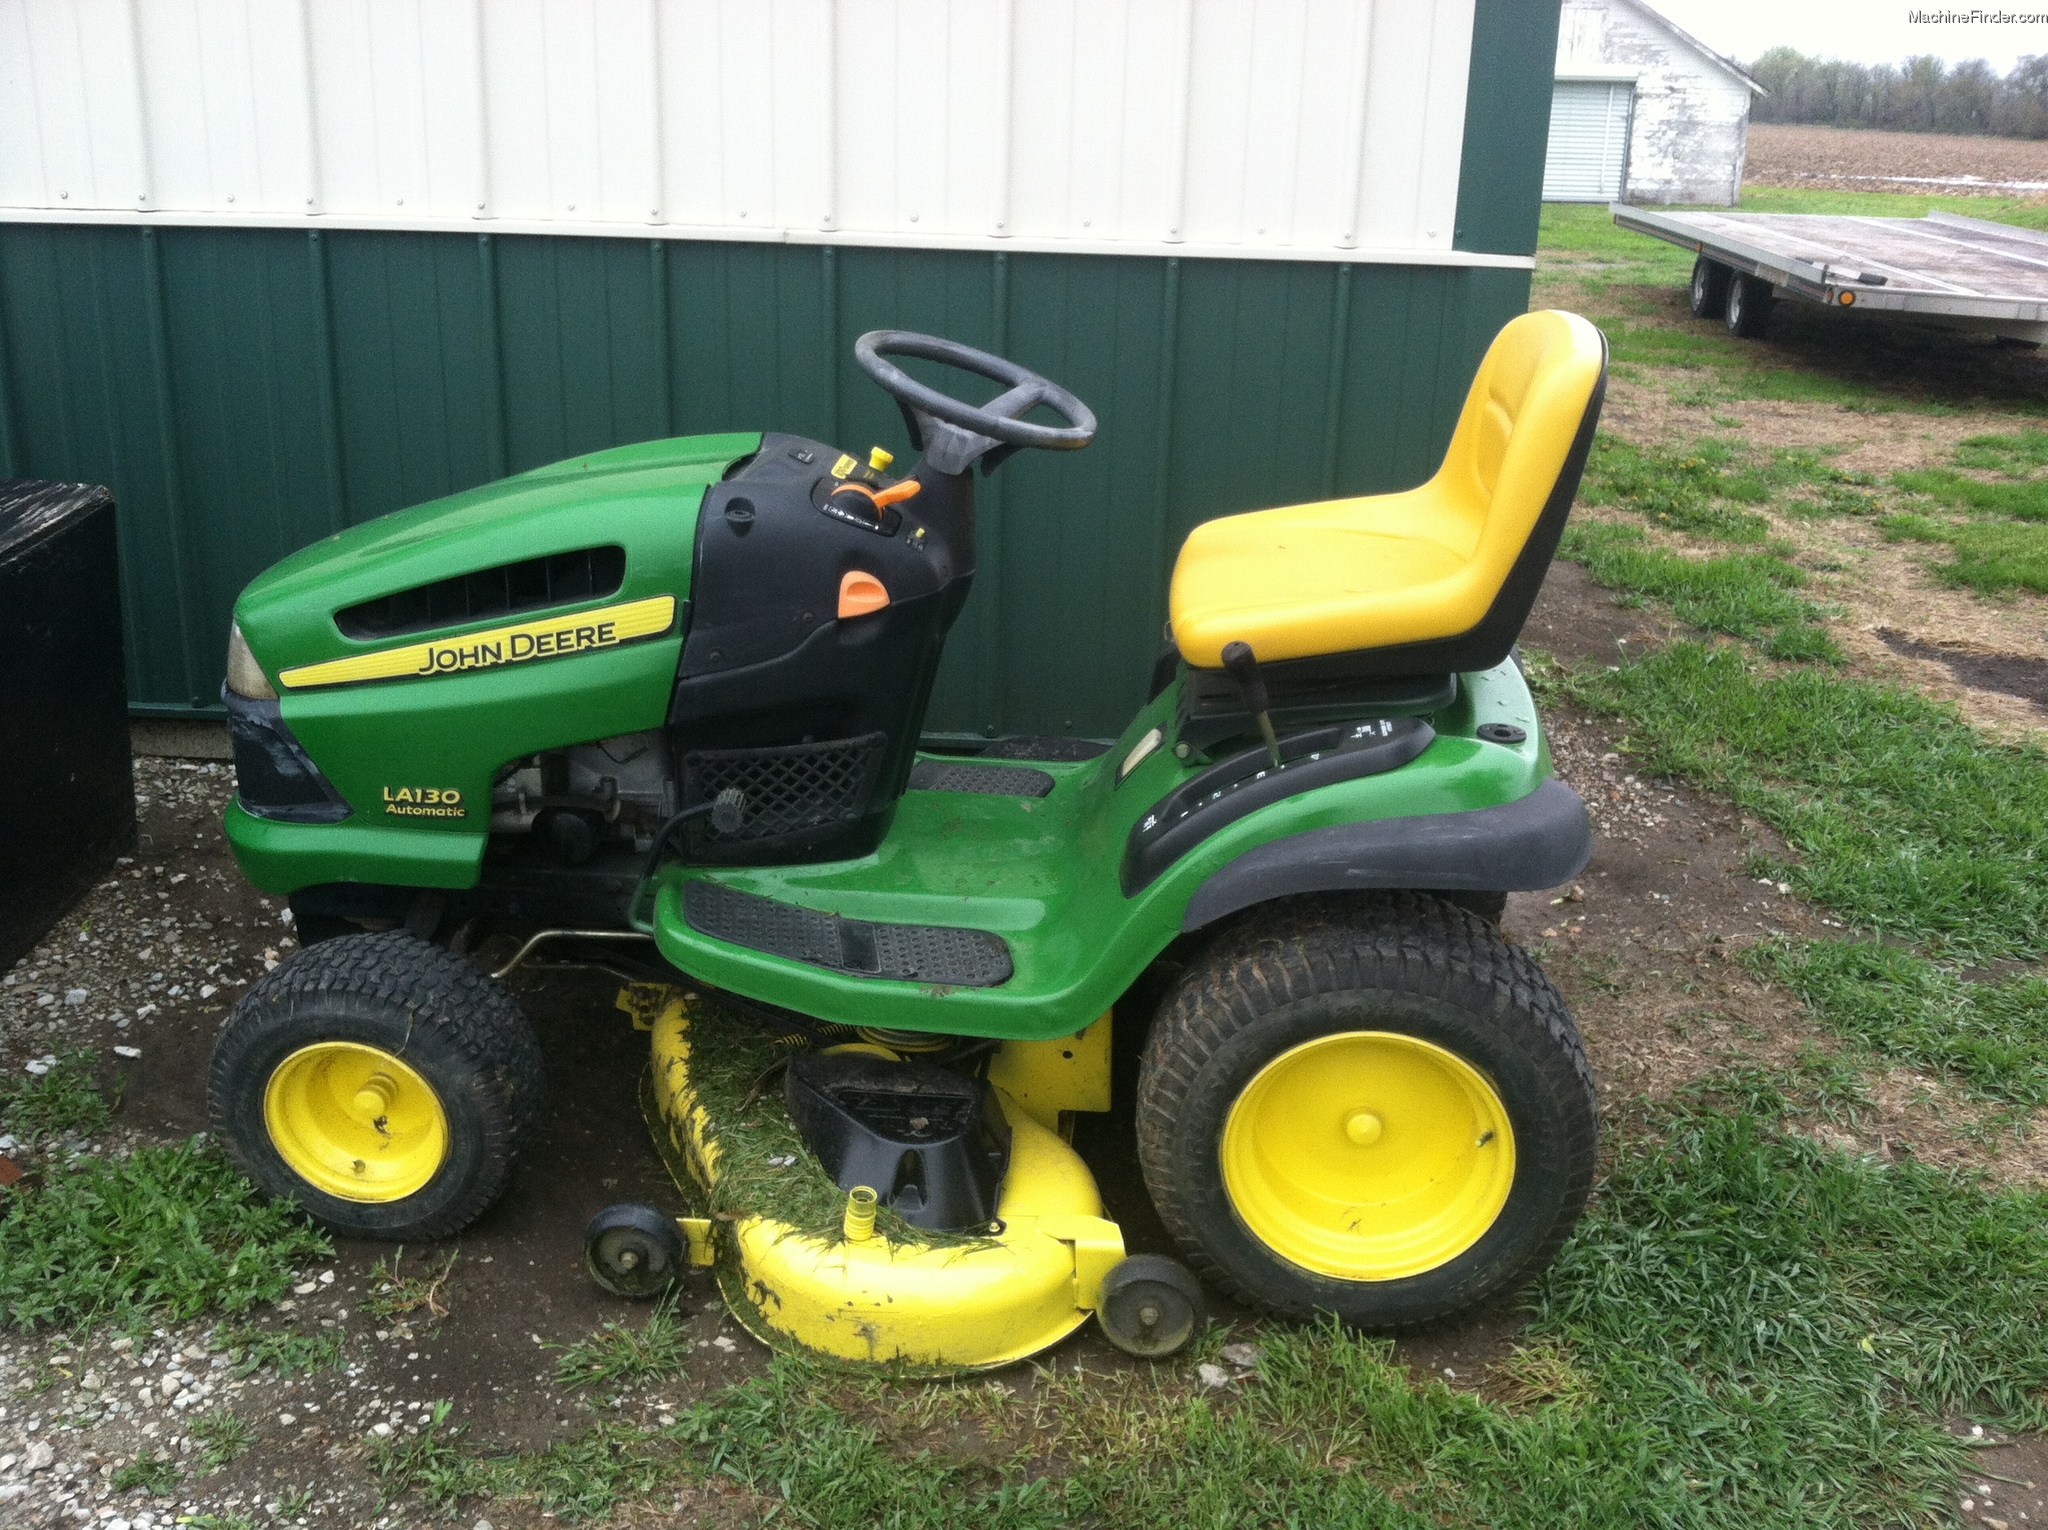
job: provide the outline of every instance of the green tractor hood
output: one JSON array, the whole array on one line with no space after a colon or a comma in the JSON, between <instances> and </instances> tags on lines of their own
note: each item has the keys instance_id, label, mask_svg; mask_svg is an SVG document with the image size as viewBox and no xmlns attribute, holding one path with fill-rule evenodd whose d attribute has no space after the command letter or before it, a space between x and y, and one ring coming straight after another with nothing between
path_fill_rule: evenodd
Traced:
<instances>
[{"instance_id":1,"label":"green tractor hood","mask_svg":"<svg viewBox=\"0 0 2048 1530\"><path fill-rule=\"evenodd\" d=\"M227 825L246 874L271 892L324 881L383 882L425 887L472 886L489 833L492 784L501 766L539 751L660 728L666 719L686 626L698 513L704 491L761 444L756 432L653 441L571 459L357 525L298 552L250 583L236 604L236 621L252 655L278 696L275 713L349 809L343 821L312 826L257 817L231 805Z\"/></svg>"},{"instance_id":2,"label":"green tractor hood","mask_svg":"<svg viewBox=\"0 0 2048 1530\"><path fill-rule=\"evenodd\" d=\"M251 582L236 604L236 619L273 685L282 671L385 647L393 634L349 637L336 625L334 613L540 559L606 546L623 547L627 559L619 600L656 592L686 598L697 507L704 489L760 444L759 433L732 433L642 443L570 459L387 515L337 533L286 558ZM403 635L414 640L476 627L451 610L449 620L403 624Z\"/></svg>"}]
</instances>

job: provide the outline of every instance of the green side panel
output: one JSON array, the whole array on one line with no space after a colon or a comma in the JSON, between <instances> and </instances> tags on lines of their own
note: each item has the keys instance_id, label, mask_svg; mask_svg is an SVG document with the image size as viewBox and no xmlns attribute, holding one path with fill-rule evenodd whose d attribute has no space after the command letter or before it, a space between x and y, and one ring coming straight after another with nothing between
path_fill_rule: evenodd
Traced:
<instances>
[{"instance_id":1,"label":"green side panel","mask_svg":"<svg viewBox=\"0 0 2048 1530\"><path fill-rule=\"evenodd\" d=\"M851 343L869 327L928 329L1014 356L1075 388L1103 422L1097 445L1079 454L1023 453L981 484L980 570L941 675L929 724L936 731L1118 733L1142 698L1164 622L1167 581L1180 540L1201 519L1260 506L1413 485L1434 469L1483 346L1527 301L1527 272L1305 262L1182 260L427 233L53 226L0 225L0 472L110 483L120 500L131 698L150 710L213 709L235 592L288 552L374 518L581 454L665 436L772 429L907 451L896 409L853 365ZM1522 8L1481 0L1482 37L1517 36L1525 52L1556 25L1508 24ZM1537 180L1526 184L1531 247Z\"/></svg>"},{"instance_id":2,"label":"green side panel","mask_svg":"<svg viewBox=\"0 0 2048 1530\"><path fill-rule=\"evenodd\" d=\"M1115 770L1146 728L1169 721L1178 696L1173 687L1139 713L1113 750L1083 765L1037 765L1057 778L1045 799L912 791L901 800L888 837L874 855L848 862L751 870L667 870L656 904L656 936L666 958L701 981L838 1022L1011 1038L1046 1039L1071 1034L1106 1011L1178 933L1190 899L1207 877L1246 851L1285 835L1381 818L1472 810L1520 799L1550 775L1533 699L1514 664L1466 677L1460 701L1434 719L1439 735L1424 753L1401 769L1292 796L1221 829L1136 895L1125 898L1117 874L1129 832L1154 804L1197 771L1158 749L1119 786ZM1000 932L1010 946L1014 975L996 988L945 988L848 976L730 944L693 929L682 913L683 888L698 877L823 912L882 922L968 927ZM1520 745L1494 745L1473 736L1480 720L1517 723L1528 733Z\"/></svg>"},{"instance_id":3,"label":"green side panel","mask_svg":"<svg viewBox=\"0 0 2048 1530\"><path fill-rule=\"evenodd\" d=\"M461 889L475 884L486 837L480 834L436 834L370 820L352 820L336 825L296 825L260 819L245 812L237 801L231 801L225 815L224 825L243 875L260 890L283 896L304 886L352 880L412 887Z\"/></svg>"},{"instance_id":4,"label":"green side panel","mask_svg":"<svg viewBox=\"0 0 2048 1530\"><path fill-rule=\"evenodd\" d=\"M1529 255L1536 247L1561 6L1559 0L1476 0L1453 247L1467 251Z\"/></svg>"},{"instance_id":5,"label":"green side panel","mask_svg":"<svg viewBox=\"0 0 2048 1530\"><path fill-rule=\"evenodd\" d=\"M352 821L390 821L384 791L412 787L459 791L466 810L461 818L414 819L414 834L474 836L480 846L488 825L490 785L499 765L534 751L659 727L665 720L681 647L680 635L595 652L455 675L290 693L283 702L284 716L300 741L355 812Z\"/></svg>"}]
</instances>

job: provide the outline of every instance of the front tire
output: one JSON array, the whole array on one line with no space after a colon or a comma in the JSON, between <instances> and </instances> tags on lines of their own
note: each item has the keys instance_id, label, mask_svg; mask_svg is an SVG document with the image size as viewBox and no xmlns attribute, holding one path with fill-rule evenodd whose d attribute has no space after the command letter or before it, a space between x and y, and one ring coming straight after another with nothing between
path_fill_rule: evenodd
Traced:
<instances>
[{"instance_id":1,"label":"front tire","mask_svg":"<svg viewBox=\"0 0 2048 1530\"><path fill-rule=\"evenodd\" d=\"M401 931L333 937L311 946L258 982L235 1008L215 1045L208 1083L213 1129L238 1167L262 1189L295 1200L320 1223L342 1234L418 1242L449 1236L470 1223L497 1197L537 1126L543 1092L541 1057L529 1024L506 989L466 960Z\"/></svg>"},{"instance_id":2,"label":"front tire","mask_svg":"<svg viewBox=\"0 0 2048 1530\"><path fill-rule=\"evenodd\" d=\"M1510 1289L1545 1267L1574 1227L1591 1188L1597 1148L1597 1100L1580 1041L1561 997L1533 961L1482 920L1435 897L1403 894L1372 898L1323 898L1282 905L1227 934L1172 989L1153 1025L1138 1080L1138 1144L1145 1177L1163 1221L1196 1271L1240 1301L1287 1318L1329 1313L1359 1327L1393 1331L1427 1324Z\"/></svg>"}]
</instances>

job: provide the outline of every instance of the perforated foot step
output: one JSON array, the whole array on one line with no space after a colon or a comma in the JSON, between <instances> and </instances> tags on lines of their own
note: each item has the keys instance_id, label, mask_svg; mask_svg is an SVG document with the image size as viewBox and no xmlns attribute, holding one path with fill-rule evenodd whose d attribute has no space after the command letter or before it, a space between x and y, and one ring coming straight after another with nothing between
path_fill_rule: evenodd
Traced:
<instances>
[{"instance_id":1,"label":"perforated foot step","mask_svg":"<svg viewBox=\"0 0 2048 1530\"><path fill-rule=\"evenodd\" d=\"M921 760L914 766L907 787L913 791L936 791L1041 798L1053 791L1055 780L1049 773L1028 767L928 760Z\"/></svg>"},{"instance_id":2,"label":"perforated foot step","mask_svg":"<svg viewBox=\"0 0 2048 1530\"><path fill-rule=\"evenodd\" d=\"M711 881L694 881L685 888L685 917L692 928L708 936L773 955L859 976L959 987L994 987L1008 980L1014 971L1009 948L1000 935L976 929L883 923L845 918L780 902Z\"/></svg>"},{"instance_id":3,"label":"perforated foot step","mask_svg":"<svg viewBox=\"0 0 2048 1530\"><path fill-rule=\"evenodd\" d=\"M1108 751L1111 745L1103 741L1081 738L1049 736L1013 736L992 741L978 756L984 760L1002 759L1059 762L1081 762L1096 758Z\"/></svg>"}]
</instances>

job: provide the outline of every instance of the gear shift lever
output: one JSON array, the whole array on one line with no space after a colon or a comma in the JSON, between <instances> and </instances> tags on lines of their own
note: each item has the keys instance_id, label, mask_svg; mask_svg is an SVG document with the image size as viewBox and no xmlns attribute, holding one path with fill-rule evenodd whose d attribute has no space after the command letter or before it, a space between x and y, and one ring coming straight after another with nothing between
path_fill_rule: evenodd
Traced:
<instances>
[{"instance_id":1,"label":"gear shift lever","mask_svg":"<svg viewBox=\"0 0 2048 1530\"><path fill-rule=\"evenodd\" d=\"M1225 645L1221 655L1224 667L1236 683L1247 710L1257 723L1273 769L1281 766L1281 752L1270 716L1268 694L1253 651L1246 642L1234 641Z\"/></svg>"}]
</instances>

